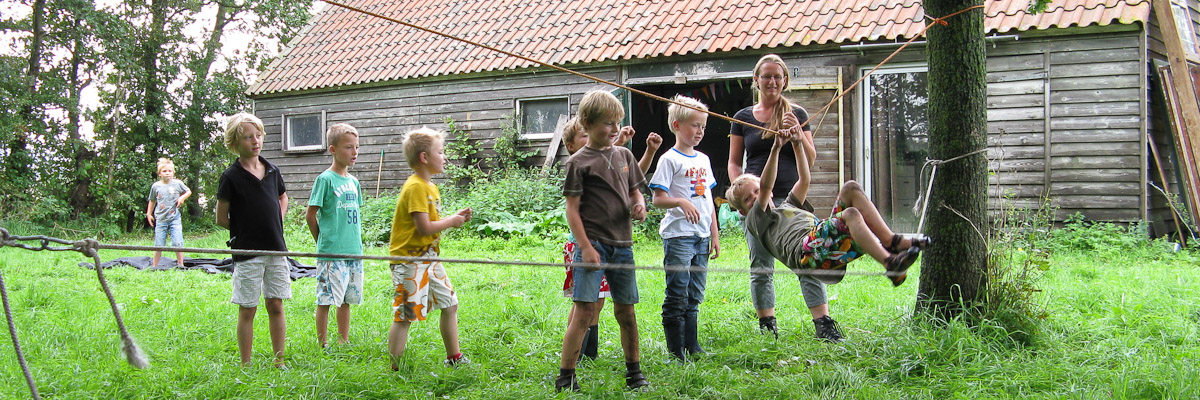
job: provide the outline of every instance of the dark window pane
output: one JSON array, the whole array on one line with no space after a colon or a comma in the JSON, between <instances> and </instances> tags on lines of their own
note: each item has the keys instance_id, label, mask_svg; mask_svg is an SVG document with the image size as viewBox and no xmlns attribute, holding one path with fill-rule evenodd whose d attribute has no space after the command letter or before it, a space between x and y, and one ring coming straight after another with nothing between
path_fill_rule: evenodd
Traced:
<instances>
[{"instance_id":1,"label":"dark window pane","mask_svg":"<svg viewBox=\"0 0 1200 400\"><path fill-rule=\"evenodd\" d=\"M318 113L309 115L287 116L287 123L290 147L322 146L320 116Z\"/></svg>"},{"instance_id":2,"label":"dark window pane","mask_svg":"<svg viewBox=\"0 0 1200 400\"><path fill-rule=\"evenodd\" d=\"M560 117L566 115L568 106L566 99L547 99L545 100L529 100L521 102L522 133L526 134L545 133L549 133L554 132L557 123Z\"/></svg>"},{"instance_id":3,"label":"dark window pane","mask_svg":"<svg viewBox=\"0 0 1200 400\"><path fill-rule=\"evenodd\" d=\"M915 230L918 221L920 190L922 186L920 172L929 154L927 115L926 72L882 72L871 75L868 91L870 98L870 108L867 113L871 138L871 169L873 185L873 200L893 231L904 232Z\"/></svg>"}]
</instances>

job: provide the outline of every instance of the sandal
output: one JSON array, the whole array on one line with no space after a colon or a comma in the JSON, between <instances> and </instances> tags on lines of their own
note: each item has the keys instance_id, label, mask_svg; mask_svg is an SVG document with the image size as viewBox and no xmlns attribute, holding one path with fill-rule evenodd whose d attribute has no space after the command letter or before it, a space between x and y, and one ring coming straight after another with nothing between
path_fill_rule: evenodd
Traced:
<instances>
[{"instance_id":1,"label":"sandal","mask_svg":"<svg viewBox=\"0 0 1200 400\"><path fill-rule=\"evenodd\" d=\"M893 286L900 286L906 279L906 271L916 260L919 256L920 248L913 246L902 252L890 256L885 259L885 268L888 272L887 276L892 282Z\"/></svg>"},{"instance_id":2,"label":"sandal","mask_svg":"<svg viewBox=\"0 0 1200 400\"><path fill-rule=\"evenodd\" d=\"M626 378L626 385L627 389L631 390L640 391L644 387L649 386L649 383L641 371L627 371L625 378Z\"/></svg>"},{"instance_id":3,"label":"sandal","mask_svg":"<svg viewBox=\"0 0 1200 400\"><path fill-rule=\"evenodd\" d=\"M929 245L932 241L930 237L922 234L914 235L910 240L910 244L909 248L914 247L923 249ZM901 249L899 248L904 238L902 235L896 234L894 233L890 244L884 247L890 253L895 254L907 249Z\"/></svg>"}]
</instances>

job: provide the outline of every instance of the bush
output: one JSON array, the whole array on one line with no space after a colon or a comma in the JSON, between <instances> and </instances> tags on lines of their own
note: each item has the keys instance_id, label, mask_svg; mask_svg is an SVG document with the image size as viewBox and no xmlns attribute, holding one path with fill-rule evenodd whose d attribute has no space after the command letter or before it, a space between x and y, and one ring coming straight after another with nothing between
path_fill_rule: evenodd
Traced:
<instances>
[{"instance_id":1,"label":"bush","mask_svg":"<svg viewBox=\"0 0 1200 400\"><path fill-rule=\"evenodd\" d=\"M538 235L546 237L557 237L568 231L565 216L565 200L562 195L562 172L556 169L545 175L536 170L509 168L476 180L465 189L445 188L442 192L443 212L448 214L464 208L472 208L473 219L453 234L471 233L480 236L510 237L524 235Z\"/></svg>"},{"instance_id":2,"label":"bush","mask_svg":"<svg viewBox=\"0 0 1200 400\"><path fill-rule=\"evenodd\" d=\"M398 191L383 192L379 197L368 198L360 209L362 217L362 238L364 246L370 246L385 245L389 243L392 224L398 195Z\"/></svg>"},{"instance_id":3,"label":"bush","mask_svg":"<svg viewBox=\"0 0 1200 400\"><path fill-rule=\"evenodd\" d=\"M1066 219L1064 228L1053 231L1051 247L1058 250L1064 250L1068 249L1086 251L1094 251L1105 253L1129 251L1148 242L1148 236L1144 230L1144 225L1135 223L1125 227L1107 222L1088 221L1081 213L1077 213Z\"/></svg>"}]
</instances>

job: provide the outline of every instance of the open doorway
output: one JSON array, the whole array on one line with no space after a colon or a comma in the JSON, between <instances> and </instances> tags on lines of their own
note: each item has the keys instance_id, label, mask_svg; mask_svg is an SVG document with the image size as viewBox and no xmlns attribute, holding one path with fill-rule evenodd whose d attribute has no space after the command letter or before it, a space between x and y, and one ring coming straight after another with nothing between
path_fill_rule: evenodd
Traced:
<instances>
[{"instance_id":1,"label":"open doorway","mask_svg":"<svg viewBox=\"0 0 1200 400\"><path fill-rule=\"evenodd\" d=\"M748 78L713 81L691 82L684 84L661 84L636 86L635 88L669 99L678 94L695 98L707 105L712 112L731 117L739 110L753 104L754 100L751 90L752 80ZM658 132L663 138L663 144L657 153L659 156L675 144L675 138L670 129L667 120L667 109L670 104L633 94L630 103L631 124L637 132L631 143L631 149L635 155L640 156L645 148L645 141L650 132ZM727 168L730 122L711 116L708 119L704 138L697 149L707 155L712 163L712 168L717 181L716 196L722 197L729 183ZM650 170L651 175L655 170L657 164L657 157Z\"/></svg>"}]
</instances>

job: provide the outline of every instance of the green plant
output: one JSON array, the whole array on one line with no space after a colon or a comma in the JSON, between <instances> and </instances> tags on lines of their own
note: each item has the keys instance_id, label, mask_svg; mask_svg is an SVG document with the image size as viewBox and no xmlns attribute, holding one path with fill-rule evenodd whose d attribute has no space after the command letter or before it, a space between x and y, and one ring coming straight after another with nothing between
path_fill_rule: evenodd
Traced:
<instances>
[{"instance_id":1,"label":"green plant","mask_svg":"<svg viewBox=\"0 0 1200 400\"><path fill-rule=\"evenodd\" d=\"M442 120L446 124L448 136L444 148L447 157L451 162L446 164L444 173L454 185L463 186L485 175L477 163L481 162L479 154L482 149L479 143L471 139L470 133L463 130L457 125L457 121L450 117L446 117Z\"/></svg>"},{"instance_id":2,"label":"green plant","mask_svg":"<svg viewBox=\"0 0 1200 400\"><path fill-rule=\"evenodd\" d=\"M1056 210L1047 199L1043 199L1041 206L1036 209L1007 208L995 223L988 239L989 247L985 293L986 299L970 314L980 327L992 327L1019 343L1030 344L1039 332L1040 323L1047 315L1037 295L1041 290L1038 286L1043 276L1051 267L1051 238Z\"/></svg>"},{"instance_id":3,"label":"green plant","mask_svg":"<svg viewBox=\"0 0 1200 400\"><path fill-rule=\"evenodd\" d=\"M494 170L508 170L521 168L525 160L538 153L536 151L522 150L521 146L524 141L521 137L520 124L521 119L518 113L504 116L501 126L501 134L494 140L493 147L494 156L488 158L488 164Z\"/></svg>"},{"instance_id":4,"label":"green plant","mask_svg":"<svg viewBox=\"0 0 1200 400\"><path fill-rule=\"evenodd\" d=\"M564 215L565 202L561 188L562 172L555 169L544 175L538 171L514 168L499 171L486 177L477 179L464 189L450 188L442 191L443 211L448 213L463 208L471 208L473 212L472 220L452 234L471 232L481 236L494 236L509 237L520 235L556 236L568 230Z\"/></svg>"}]
</instances>

